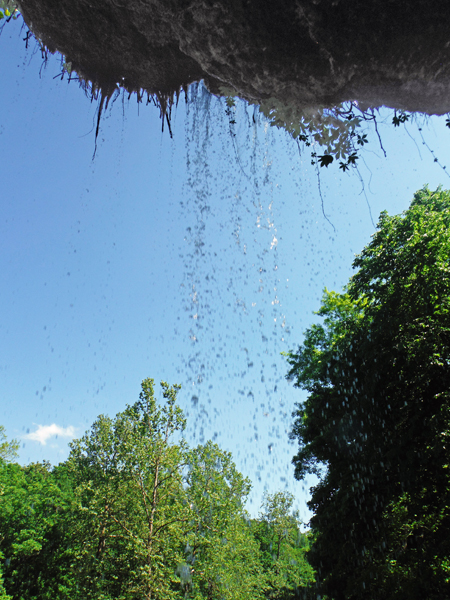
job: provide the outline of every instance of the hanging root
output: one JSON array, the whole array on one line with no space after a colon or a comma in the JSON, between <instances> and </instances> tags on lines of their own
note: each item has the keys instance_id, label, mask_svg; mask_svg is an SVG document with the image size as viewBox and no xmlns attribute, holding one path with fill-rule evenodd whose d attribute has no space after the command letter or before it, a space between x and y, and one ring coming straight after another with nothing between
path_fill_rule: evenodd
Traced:
<instances>
[{"instance_id":1,"label":"hanging root","mask_svg":"<svg viewBox=\"0 0 450 600\"><path fill-rule=\"evenodd\" d=\"M99 132L101 117L103 110L107 110L110 99L112 95L110 91L105 92L101 89L95 93L94 89L92 93L96 98L100 93L100 101L97 112L97 122L95 134L95 142L94 151L92 159L94 161L97 149L97 141Z\"/></svg>"},{"instance_id":2,"label":"hanging root","mask_svg":"<svg viewBox=\"0 0 450 600\"><path fill-rule=\"evenodd\" d=\"M173 138L171 126L171 119L172 107L174 103L174 95L169 96L160 94L153 94L153 100L154 104L159 107L160 111L160 116L162 124L162 132L164 132L164 123L166 120L169 131L170 137ZM178 102L178 93L177 95L177 104Z\"/></svg>"}]
</instances>

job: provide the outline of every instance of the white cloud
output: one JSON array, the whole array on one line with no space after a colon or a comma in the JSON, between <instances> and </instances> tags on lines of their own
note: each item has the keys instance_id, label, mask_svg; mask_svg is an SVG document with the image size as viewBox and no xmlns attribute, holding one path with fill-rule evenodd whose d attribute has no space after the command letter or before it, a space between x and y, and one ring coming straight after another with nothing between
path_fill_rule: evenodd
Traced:
<instances>
[{"instance_id":1,"label":"white cloud","mask_svg":"<svg viewBox=\"0 0 450 600\"><path fill-rule=\"evenodd\" d=\"M64 428L53 423L53 424L44 426L42 425L38 425L38 429L34 432L28 433L21 437L31 440L36 441L40 443L45 446L49 438L56 436L71 438L75 438L75 428L71 426Z\"/></svg>"}]
</instances>

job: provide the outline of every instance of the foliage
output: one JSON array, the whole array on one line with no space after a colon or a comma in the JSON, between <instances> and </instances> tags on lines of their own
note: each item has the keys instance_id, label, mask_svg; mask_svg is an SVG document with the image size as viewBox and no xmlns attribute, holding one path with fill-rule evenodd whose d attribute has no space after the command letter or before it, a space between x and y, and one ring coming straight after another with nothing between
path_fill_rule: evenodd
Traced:
<instances>
[{"instance_id":1,"label":"foliage","mask_svg":"<svg viewBox=\"0 0 450 600\"><path fill-rule=\"evenodd\" d=\"M327 168L335 159L339 161L339 168L344 171L348 170L350 166L356 166L359 155L359 150L368 142L367 135L362 129L362 125L367 122L376 124L376 114L374 110L361 110L356 102L349 102L333 107L305 107L300 111L298 107L287 105L275 98L270 98L261 102L258 109L269 121L270 125L285 129L293 138L311 148L311 164ZM220 89L226 100L226 113L231 123L235 123L232 110L235 106L234 91L230 88L221 85ZM394 118L403 124L410 116L402 111L399 115L394 110ZM324 154L318 154L318 147Z\"/></svg>"},{"instance_id":2,"label":"foliage","mask_svg":"<svg viewBox=\"0 0 450 600\"><path fill-rule=\"evenodd\" d=\"M233 600L237 598L244 600L264 600L264 577L258 549L258 545L246 521L236 516L229 520L225 529L210 536L207 544L199 555L199 559L194 565L192 580L192 596L187 597L197 598Z\"/></svg>"},{"instance_id":3,"label":"foliage","mask_svg":"<svg viewBox=\"0 0 450 600\"><path fill-rule=\"evenodd\" d=\"M3 578L2 573L3 569L0 565L0 600L12 600L10 595L7 594L3 585ZM0 551L0 561L3 562L4 556Z\"/></svg>"},{"instance_id":4,"label":"foliage","mask_svg":"<svg viewBox=\"0 0 450 600\"><path fill-rule=\"evenodd\" d=\"M215 597L233 600L237 597L250 600L262 599L262 571L256 544L245 518L244 505L251 488L250 481L242 476L237 470L230 453L224 452L214 443L208 442L203 446L198 446L189 453L186 480L186 489L190 512L189 526L187 530L187 552L186 561L191 573L190 592L194 598L198 592L204 598Z\"/></svg>"},{"instance_id":5,"label":"foliage","mask_svg":"<svg viewBox=\"0 0 450 600\"><path fill-rule=\"evenodd\" d=\"M138 402L111 418L101 414L83 437L70 443L71 452L67 460L52 469L48 463L23 466L0 459L0 552L5 556L3 570L0 564L0 599L45 600L130 600L134 599L255 600L292 598L312 577L312 571L304 559L308 539L300 533L298 515L291 512L292 496L281 493L268 498L260 519L251 522L244 506L252 485L237 469L231 455L211 441L190 449L183 438L185 418L176 400L180 387L162 382L163 404L155 399L153 379L145 379ZM266 559L268 544L277 543L278 557Z\"/></svg>"},{"instance_id":6,"label":"foliage","mask_svg":"<svg viewBox=\"0 0 450 600\"><path fill-rule=\"evenodd\" d=\"M273 494L265 493L259 520L253 522L254 534L259 543L263 559L264 570L266 577L266 598L282 600L303 594L307 586L314 582L313 569L306 563L305 554L309 546L308 536L300 531L301 522L297 511L292 511L294 496L287 492L277 492Z\"/></svg>"},{"instance_id":7,"label":"foliage","mask_svg":"<svg viewBox=\"0 0 450 600\"><path fill-rule=\"evenodd\" d=\"M314 488L309 506L314 512L311 524L315 539L309 557L327 597L337 600L358 598L440 598L449 596L450 511L448 500L450 491L448 438L450 434L450 194L439 189L433 192L425 188L416 193L410 208L401 215L391 217L383 211L371 242L355 260L353 266L358 269L343 293L325 291L319 313L325 321L306 330L304 342L297 352L288 352L289 377L308 392L308 399L297 407L291 437L299 441L299 450L293 460L296 478L303 479L309 472L318 475L321 481Z\"/></svg>"},{"instance_id":8,"label":"foliage","mask_svg":"<svg viewBox=\"0 0 450 600\"><path fill-rule=\"evenodd\" d=\"M65 594L64 572L69 569L69 558L66 552L67 537L62 518L71 504L63 484L53 477L48 463L36 463L25 467L0 461L0 548L5 557L3 572L5 589L12 597L27 600L33 598L71 598Z\"/></svg>"},{"instance_id":9,"label":"foliage","mask_svg":"<svg viewBox=\"0 0 450 600\"><path fill-rule=\"evenodd\" d=\"M184 442L172 443L171 438L185 427L185 419L175 401L179 386L170 386L162 381L163 396L167 403L162 407L158 406L154 397L153 380L143 380L140 400L112 419L102 415L95 422L90 433L70 444L72 449L67 463L76 484L75 494L78 502L77 535L82 544L83 552L77 557L80 582L90 581L85 598L98 598L103 594L105 598L148 598L168 600L173 597L176 579L172 565L182 561L182 556L178 548L181 543L180 523L187 521L188 517L180 470L183 463L186 446Z\"/></svg>"},{"instance_id":10,"label":"foliage","mask_svg":"<svg viewBox=\"0 0 450 600\"><path fill-rule=\"evenodd\" d=\"M4 425L0 425L0 460L7 461L11 461L18 457L18 452L20 445L18 441L14 439L8 442L6 436Z\"/></svg>"},{"instance_id":11,"label":"foliage","mask_svg":"<svg viewBox=\"0 0 450 600\"><path fill-rule=\"evenodd\" d=\"M327 167L336 161L343 172L349 171L351 167L358 169L358 162L362 155L361 150L369 143L368 134L370 130L376 134L381 151L387 156L379 130L379 108L361 107L357 101L350 101L334 106L299 107L294 105L288 105L275 98L262 100L258 107L261 113L267 118L270 125L284 129L296 140L300 152L302 143L307 149L311 158L311 165L318 167ZM391 117L391 123L395 128L410 122L416 125L423 145L427 148L436 163L446 172L446 166L441 163L433 150L425 141L422 131L426 116L422 114L407 112L403 110L391 109L390 114L381 121L386 124ZM235 106L236 108L235 89L220 85L220 91L225 97L225 112L231 125L236 123ZM447 113L446 126L450 128L450 118ZM234 132L230 127L230 132L234 136Z\"/></svg>"},{"instance_id":12,"label":"foliage","mask_svg":"<svg viewBox=\"0 0 450 600\"><path fill-rule=\"evenodd\" d=\"M260 104L260 110L269 120L271 125L285 129L295 138L309 146L323 148L323 154L319 156L315 150L311 152L314 165L317 158L321 167L330 165L335 159L340 161L340 168L345 170L352 164L356 163L358 146L363 146L367 141L366 133L358 133L364 121L376 119L374 113L369 114L359 110L355 103L348 103L330 108L321 107L304 109L299 113L297 108L289 107L273 98Z\"/></svg>"},{"instance_id":13,"label":"foliage","mask_svg":"<svg viewBox=\"0 0 450 600\"><path fill-rule=\"evenodd\" d=\"M0 0L0 20L5 18L8 20L11 18L16 19L19 14L18 7L14 0Z\"/></svg>"}]
</instances>

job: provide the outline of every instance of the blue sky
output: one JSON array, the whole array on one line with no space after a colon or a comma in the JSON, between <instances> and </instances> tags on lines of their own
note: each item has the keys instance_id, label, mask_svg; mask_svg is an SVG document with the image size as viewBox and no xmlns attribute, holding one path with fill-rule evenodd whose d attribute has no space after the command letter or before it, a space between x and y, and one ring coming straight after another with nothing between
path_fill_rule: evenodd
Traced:
<instances>
[{"instance_id":1,"label":"blue sky","mask_svg":"<svg viewBox=\"0 0 450 600\"><path fill-rule=\"evenodd\" d=\"M33 44L26 51L19 22L6 24L0 37L2 61L0 143L1 160L0 217L0 390L1 420L9 436L21 440L20 461L24 463L46 459L55 464L67 457L70 438L82 436L100 413L114 415L136 400L145 377L183 384L178 400L188 416L187 439L192 445L211 438L233 454L238 468L255 483L248 510L257 513L263 490L288 489L295 494L301 516L307 521L307 485L295 481L290 461L295 450L287 437L294 403L304 396L284 379L288 367L280 353L301 344L303 331L313 323L324 287L340 290L350 277L352 259L368 242L373 231L368 205L376 222L381 209L394 214L406 209L415 191L427 183L432 188L450 183L423 143L416 125L395 129L380 122L380 131L388 157L384 158L373 132L360 169L367 197L366 201L357 173L344 174L333 166L320 171L324 208L335 229L323 218L316 174L305 151L300 157L297 146L285 132L269 127L259 116L253 124L253 108L237 102L235 136L231 135L224 102L197 91L196 101L187 106L182 96L172 118L173 140L161 128L158 109L121 98L103 116L95 160L93 156L96 107L75 83L59 80L59 60L51 57L45 66ZM450 133L443 117L429 119L421 133L443 165L449 156Z\"/></svg>"}]
</instances>

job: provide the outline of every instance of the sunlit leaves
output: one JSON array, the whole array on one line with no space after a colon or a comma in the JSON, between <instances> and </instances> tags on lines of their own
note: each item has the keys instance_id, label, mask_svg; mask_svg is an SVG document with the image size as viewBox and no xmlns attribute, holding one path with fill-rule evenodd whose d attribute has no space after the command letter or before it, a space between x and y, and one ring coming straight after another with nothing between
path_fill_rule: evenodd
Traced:
<instances>
[{"instance_id":1,"label":"sunlit leaves","mask_svg":"<svg viewBox=\"0 0 450 600\"><path fill-rule=\"evenodd\" d=\"M253 522L255 536L259 541L264 563L264 568L267 581L267 594L270 599L280 599L296 595L301 596L307 586L314 581L313 570L304 558L309 546L309 539L307 535L300 532L300 522L298 512L292 510L294 496L287 492L277 492L273 494L265 494L263 499L262 508L258 521Z\"/></svg>"},{"instance_id":2,"label":"sunlit leaves","mask_svg":"<svg viewBox=\"0 0 450 600\"><path fill-rule=\"evenodd\" d=\"M151 598L155 600L167 600L184 597L201 600L212 596L231 599L238 597L249 600L262 599L263 581L257 546L245 518L244 505L251 483L238 472L230 454L221 450L212 441L190 450L182 438L178 439L185 426L185 418L176 401L179 387L162 382L164 403L156 402L152 379L143 380L140 400L112 419L101 415L85 436L71 444L72 450L66 466L76 482L75 494L78 504L72 523L73 535L79 549L75 561L75 577L86 598Z\"/></svg>"},{"instance_id":3,"label":"sunlit leaves","mask_svg":"<svg viewBox=\"0 0 450 600\"><path fill-rule=\"evenodd\" d=\"M356 131L365 119L360 116L356 116L352 110L353 104L350 103L350 107L345 104L328 109L324 108L304 109L300 114L297 108L286 106L276 99L272 98L260 104L260 110L269 120L271 125L284 128L296 139L302 142L307 146L313 145L325 149L323 156L328 156L333 159L347 159L348 155L355 151L353 138L357 135ZM332 161L328 158L320 161L320 166L328 166ZM358 136L365 143L364 133Z\"/></svg>"},{"instance_id":4,"label":"sunlit leaves","mask_svg":"<svg viewBox=\"0 0 450 600\"><path fill-rule=\"evenodd\" d=\"M0 0L0 20L5 18L9 20L11 18L16 19L18 15L18 8L16 2L13 0Z\"/></svg>"},{"instance_id":5,"label":"sunlit leaves","mask_svg":"<svg viewBox=\"0 0 450 600\"><path fill-rule=\"evenodd\" d=\"M210 441L203 445L196 447L188 453L186 467L186 498L189 508L189 522L185 526L187 546L186 561L191 570L190 583L190 590L194 596L196 591L203 593L206 598L212 592L218 596L231 599L237 596L251 600L261 597L262 584L260 563L256 545L245 519L244 504L250 490L250 481L239 473L233 461L230 453L222 451L217 445Z\"/></svg>"},{"instance_id":6,"label":"sunlit leaves","mask_svg":"<svg viewBox=\"0 0 450 600\"><path fill-rule=\"evenodd\" d=\"M100 415L89 434L71 444L72 450L68 460L68 466L77 482L79 534L83 540L84 551L78 560L82 578L91 577L92 589L87 597L98 597L100 593L132 593L167 600L175 596L174 586L177 580L172 565L183 561L181 525L187 523L189 516L181 470L185 462L186 444L182 441L175 443L172 436L185 428L185 420L182 412L175 402L180 387L161 383L165 403L159 406L154 394L153 380L147 379L142 382L140 400L112 419ZM118 580L113 577L114 573L120 576Z\"/></svg>"},{"instance_id":7,"label":"sunlit leaves","mask_svg":"<svg viewBox=\"0 0 450 600\"><path fill-rule=\"evenodd\" d=\"M237 469L231 455L212 442L189 449L182 436L186 420L176 400L180 386L162 383L163 402L159 403L155 397L153 380L146 378L138 401L113 417L101 414L83 437L70 443L71 450L68 460L51 470L48 463L25 467L0 459L0 551L5 552L3 589L0 568L0 600L11 600L3 591L23 600L137 600L143 598L155 600L208 600L212 599L243 600L288 599L313 581L313 572L305 560L308 538L300 533L298 515L291 511L293 497L283 492L266 497L260 520L250 520L244 506L252 484ZM268 538L278 547L275 558L265 561Z\"/></svg>"},{"instance_id":8,"label":"sunlit leaves","mask_svg":"<svg viewBox=\"0 0 450 600\"><path fill-rule=\"evenodd\" d=\"M6 436L4 425L0 425L0 459L6 461L11 461L18 457L19 442L16 440L7 441Z\"/></svg>"}]
</instances>

